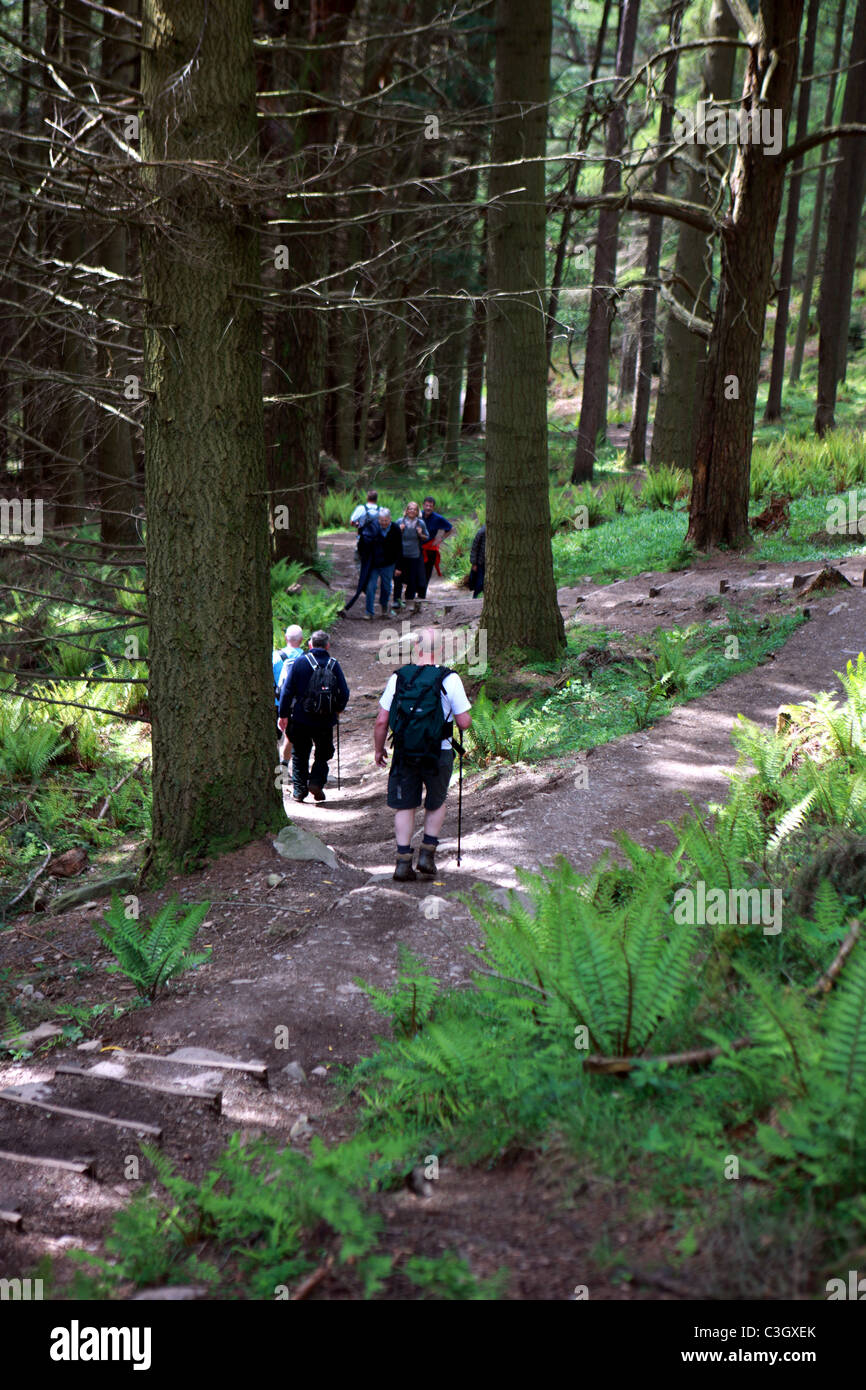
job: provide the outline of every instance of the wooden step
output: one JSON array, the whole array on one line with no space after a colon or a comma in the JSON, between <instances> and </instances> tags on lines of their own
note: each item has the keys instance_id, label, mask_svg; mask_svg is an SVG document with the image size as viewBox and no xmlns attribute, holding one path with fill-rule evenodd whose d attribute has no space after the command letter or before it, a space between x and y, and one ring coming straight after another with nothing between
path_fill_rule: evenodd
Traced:
<instances>
[{"instance_id":1,"label":"wooden step","mask_svg":"<svg viewBox=\"0 0 866 1390\"><path fill-rule=\"evenodd\" d=\"M162 1137L161 1128L142 1121L108 1117L95 1112L61 1106L19 1095L7 1090L0 1092L0 1101L95 1124L102 1124L121 1129L131 1130L158 1143Z\"/></svg>"},{"instance_id":2,"label":"wooden step","mask_svg":"<svg viewBox=\"0 0 866 1390\"><path fill-rule=\"evenodd\" d=\"M234 1071L246 1074L267 1086L268 1082L268 1068L266 1062L244 1062L237 1060L222 1061L189 1059L162 1054L151 1054L117 1049L110 1052L110 1057L123 1061L127 1059L178 1067L195 1067L206 1070L217 1071Z\"/></svg>"},{"instance_id":3,"label":"wooden step","mask_svg":"<svg viewBox=\"0 0 866 1390\"><path fill-rule=\"evenodd\" d=\"M33 1155L4 1150L0 1150L0 1162L8 1162L43 1167L55 1170L69 1172L92 1178L94 1174L94 1167L92 1162L83 1160L71 1161L49 1156Z\"/></svg>"},{"instance_id":4,"label":"wooden step","mask_svg":"<svg viewBox=\"0 0 866 1390\"><path fill-rule=\"evenodd\" d=\"M195 1090L168 1082L152 1082L121 1076L110 1076L88 1068L81 1068L63 1062L55 1067L55 1077L69 1078L78 1082L86 1091L89 1086L98 1090L102 1088L109 1092L115 1087L135 1089L156 1097L165 1096L192 1106L198 1104L214 1111L217 1115L221 1113L222 1091L214 1089Z\"/></svg>"}]
</instances>

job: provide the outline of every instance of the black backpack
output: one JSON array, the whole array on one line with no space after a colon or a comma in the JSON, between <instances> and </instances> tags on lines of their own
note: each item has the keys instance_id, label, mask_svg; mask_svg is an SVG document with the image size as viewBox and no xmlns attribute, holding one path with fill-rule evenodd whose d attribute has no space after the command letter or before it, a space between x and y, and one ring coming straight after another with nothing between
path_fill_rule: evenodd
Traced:
<instances>
[{"instance_id":1,"label":"black backpack","mask_svg":"<svg viewBox=\"0 0 866 1390\"><path fill-rule=\"evenodd\" d=\"M451 737L453 724L443 718L441 697L444 681L453 672L447 667L407 664L398 670L395 690L389 714L389 725L392 732L395 757L405 763L434 762L438 763L442 739Z\"/></svg>"},{"instance_id":2,"label":"black backpack","mask_svg":"<svg viewBox=\"0 0 866 1390\"><path fill-rule=\"evenodd\" d=\"M340 692L335 670L335 659L329 657L325 665L320 664L312 653L305 653L306 659L312 668L312 672L308 685L301 702L301 708L308 715L321 718L330 717L339 712Z\"/></svg>"},{"instance_id":3,"label":"black backpack","mask_svg":"<svg viewBox=\"0 0 866 1390\"><path fill-rule=\"evenodd\" d=\"M378 507L376 513L366 517L359 528L358 549L359 553L367 554L371 552L377 537L384 534L378 520Z\"/></svg>"}]
</instances>

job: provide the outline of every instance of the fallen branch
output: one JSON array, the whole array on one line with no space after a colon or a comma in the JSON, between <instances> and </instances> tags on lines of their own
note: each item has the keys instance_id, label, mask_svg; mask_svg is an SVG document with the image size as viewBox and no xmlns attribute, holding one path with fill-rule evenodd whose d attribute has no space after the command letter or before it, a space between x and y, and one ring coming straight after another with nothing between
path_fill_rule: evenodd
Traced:
<instances>
[{"instance_id":1,"label":"fallen branch","mask_svg":"<svg viewBox=\"0 0 866 1390\"><path fill-rule=\"evenodd\" d=\"M860 921L854 920L835 957L825 973L821 975L809 991L810 994L825 994L829 992L841 972L859 937L860 931Z\"/></svg>"},{"instance_id":2,"label":"fallen branch","mask_svg":"<svg viewBox=\"0 0 866 1390\"><path fill-rule=\"evenodd\" d=\"M111 796L115 793L137 772L149 761L149 755L146 755L105 795L103 805L96 818L97 823L106 815L110 802Z\"/></svg>"},{"instance_id":3,"label":"fallen branch","mask_svg":"<svg viewBox=\"0 0 866 1390\"><path fill-rule=\"evenodd\" d=\"M20 926L15 926L14 930L15 936L22 936L30 940L47 949L49 949L69 960L75 962L79 957L71 955L52 941L51 942L33 935L25 930Z\"/></svg>"},{"instance_id":4,"label":"fallen branch","mask_svg":"<svg viewBox=\"0 0 866 1390\"><path fill-rule=\"evenodd\" d=\"M3 906L1 915L4 917L6 912L22 899L37 880L46 869L53 855L51 848L43 840L43 845L47 851L46 858L16 896Z\"/></svg>"},{"instance_id":5,"label":"fallen branch","mask_svg":"<svg viewBox=\"0 0 866 1390\"><path fill-rule=\"evenodd\" d=\"M300 1284L292 1296L290 1301L298 1301L304 1299L329 1273L333 1263L333 1257L329 1256L323 1265L318 1268Z\"/></svg>"},{"instance_id":6,"label":"fallen branch","mask_svg":"<svg viewBox=\"0 0 866 1390\"><path fill-rule=\"evenodd\" d=\"M725 1047L717 1046L701 1049L695 1049L685 1052L646 1057L606 1057L595 1054L588 1056L583 1063L584 1070L604 1074L617 1074L626 1073L644 1064L653 1063L663 1063L669 1066L697 1066L704 1065L724 1054L729 1050L738 1051L750 1046L753 1040L749 1037L743 1037L732 1042Z\"/></svg>"},{"instance_id":7,"label":"fallen branch","mask_svg":"<svg viewBox=\"0 0 866 1390\"><path fill-rule=\"evenodd\" d=\"M0 820L0 832L4 831L13 825L25 818L28 806L31 804L26 799L17 804L10 813Z\"/></svg>"}]
</instances>

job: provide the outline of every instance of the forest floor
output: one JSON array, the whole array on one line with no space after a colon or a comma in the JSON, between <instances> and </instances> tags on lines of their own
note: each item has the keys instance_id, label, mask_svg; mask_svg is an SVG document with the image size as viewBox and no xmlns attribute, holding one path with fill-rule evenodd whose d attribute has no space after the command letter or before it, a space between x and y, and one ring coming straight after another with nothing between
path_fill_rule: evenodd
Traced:
<instances>
[{"instance_id":1,"label":"forest floor","mask_svg":"<svg viewBox=\"0 0 866 1390\"><path fill-rule=\"evenodd\" d=\"M198 1177L233 1130L285 1140L294 1125L301 1146L312 1131L330 1142L352 1132L352 1108L329 1083L327 1073L370 1052L383 1027L355 978L388 988L396 977L398 943L406 943L447 984L470 979L475 923L462 897L481 887L501 898L518 883L515 867L541 869L562 853L585 871L623 830L643 844L664 848L673 838L664 821L682 816L688 798L700 806L721 798L736 755L729 735L738 714L771 726L779 706L837 686L834 674L862 649L866 605L862 556L838 563L853 585L807 600L812 616L770 660L673 711L643 733L626 735L592 751L585 762L573 755L475 776L464 785L462 864L456 866L456 772L435 881L393 884L393 820L385 804L386 773L372 764L372 728L378 697L395 663L382 641L399 620L362 621L363 599L333 628L332 649L345 671L353 696L341 723L341 790L333 766L325 803L286 803L291 821L332 847L332 863L281 860L269 836L140 898L147 914L172 895L213 905L199 940L213 945L211 959L146 1010L131 1008L114 1021L95 1020L84 1045L162 1053L193 1046L269 1065L269 1088L239 1082L224 1095L223 1116L199 1137L182 1126L166 1150L186 1176ZM481 1277L508 1266L510 1299L567 1298L578 1283L601 1299L713 1297L713 1273L686 1290L676 1279L675 1235L664 1213L630 1219L630 1192L587 1173L580 1197L567 1199L555 1166L542 1156L524 1155L492 1170L443 1167L432 1197L387 1192L378 1199L392 1246L430 1255L456 1249ZM728 601L778 611L793 603L792 568L726 555L694 563L690 570L559 590L564 618L640 637L656 628L704 621L723 578L731 585ZM132 988L103 973L108 960L92 929L105 903L93 902L59 916L25 915L4 935L4 965L18 978L40 965L38 983L49 1005L132 1001ZM110 1216L135 1183L61 1185L34 1167L14 1200L25 1218L22 1232L0 1234L0 1264L6 1276L25 1272L47 1252L64 1278L69 1246L99 1247ZM421 622L448 629L477 619L481 603L448 583L434 580ZM74 1048L0 1066L0 1086L48 1082L58 1059L84 1060ZM335 564L334 586L354 589L354 538L329 536L324 542ZM621 1251L632 1282L613 1282L593 1251ZM346 1297L336 1272L312 1296ZM296 1081L282 1069L299 1062L306 1079Z\"/></svg>"}]
</instances>

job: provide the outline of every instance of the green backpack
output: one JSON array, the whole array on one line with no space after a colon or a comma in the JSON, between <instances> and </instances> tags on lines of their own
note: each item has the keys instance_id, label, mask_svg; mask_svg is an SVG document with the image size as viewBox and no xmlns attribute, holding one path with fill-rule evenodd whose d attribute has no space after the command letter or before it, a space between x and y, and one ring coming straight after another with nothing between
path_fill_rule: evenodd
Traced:
<instances>
[{"instance_id":1,"label":"green backpack","mask_svg":"<svg viewBox=\"0 0 866 1390\"><path fill-rule=\"evenodd\" d=\"M445 679L452 673L450 668L425 665L406 664L398 670L395 691L389 714L389 725L392 733L395 757L405 763L434 762L438 764L442 739L451 737L453 724L443 718L441 694Z\"/></svg>"}]
</instances>

